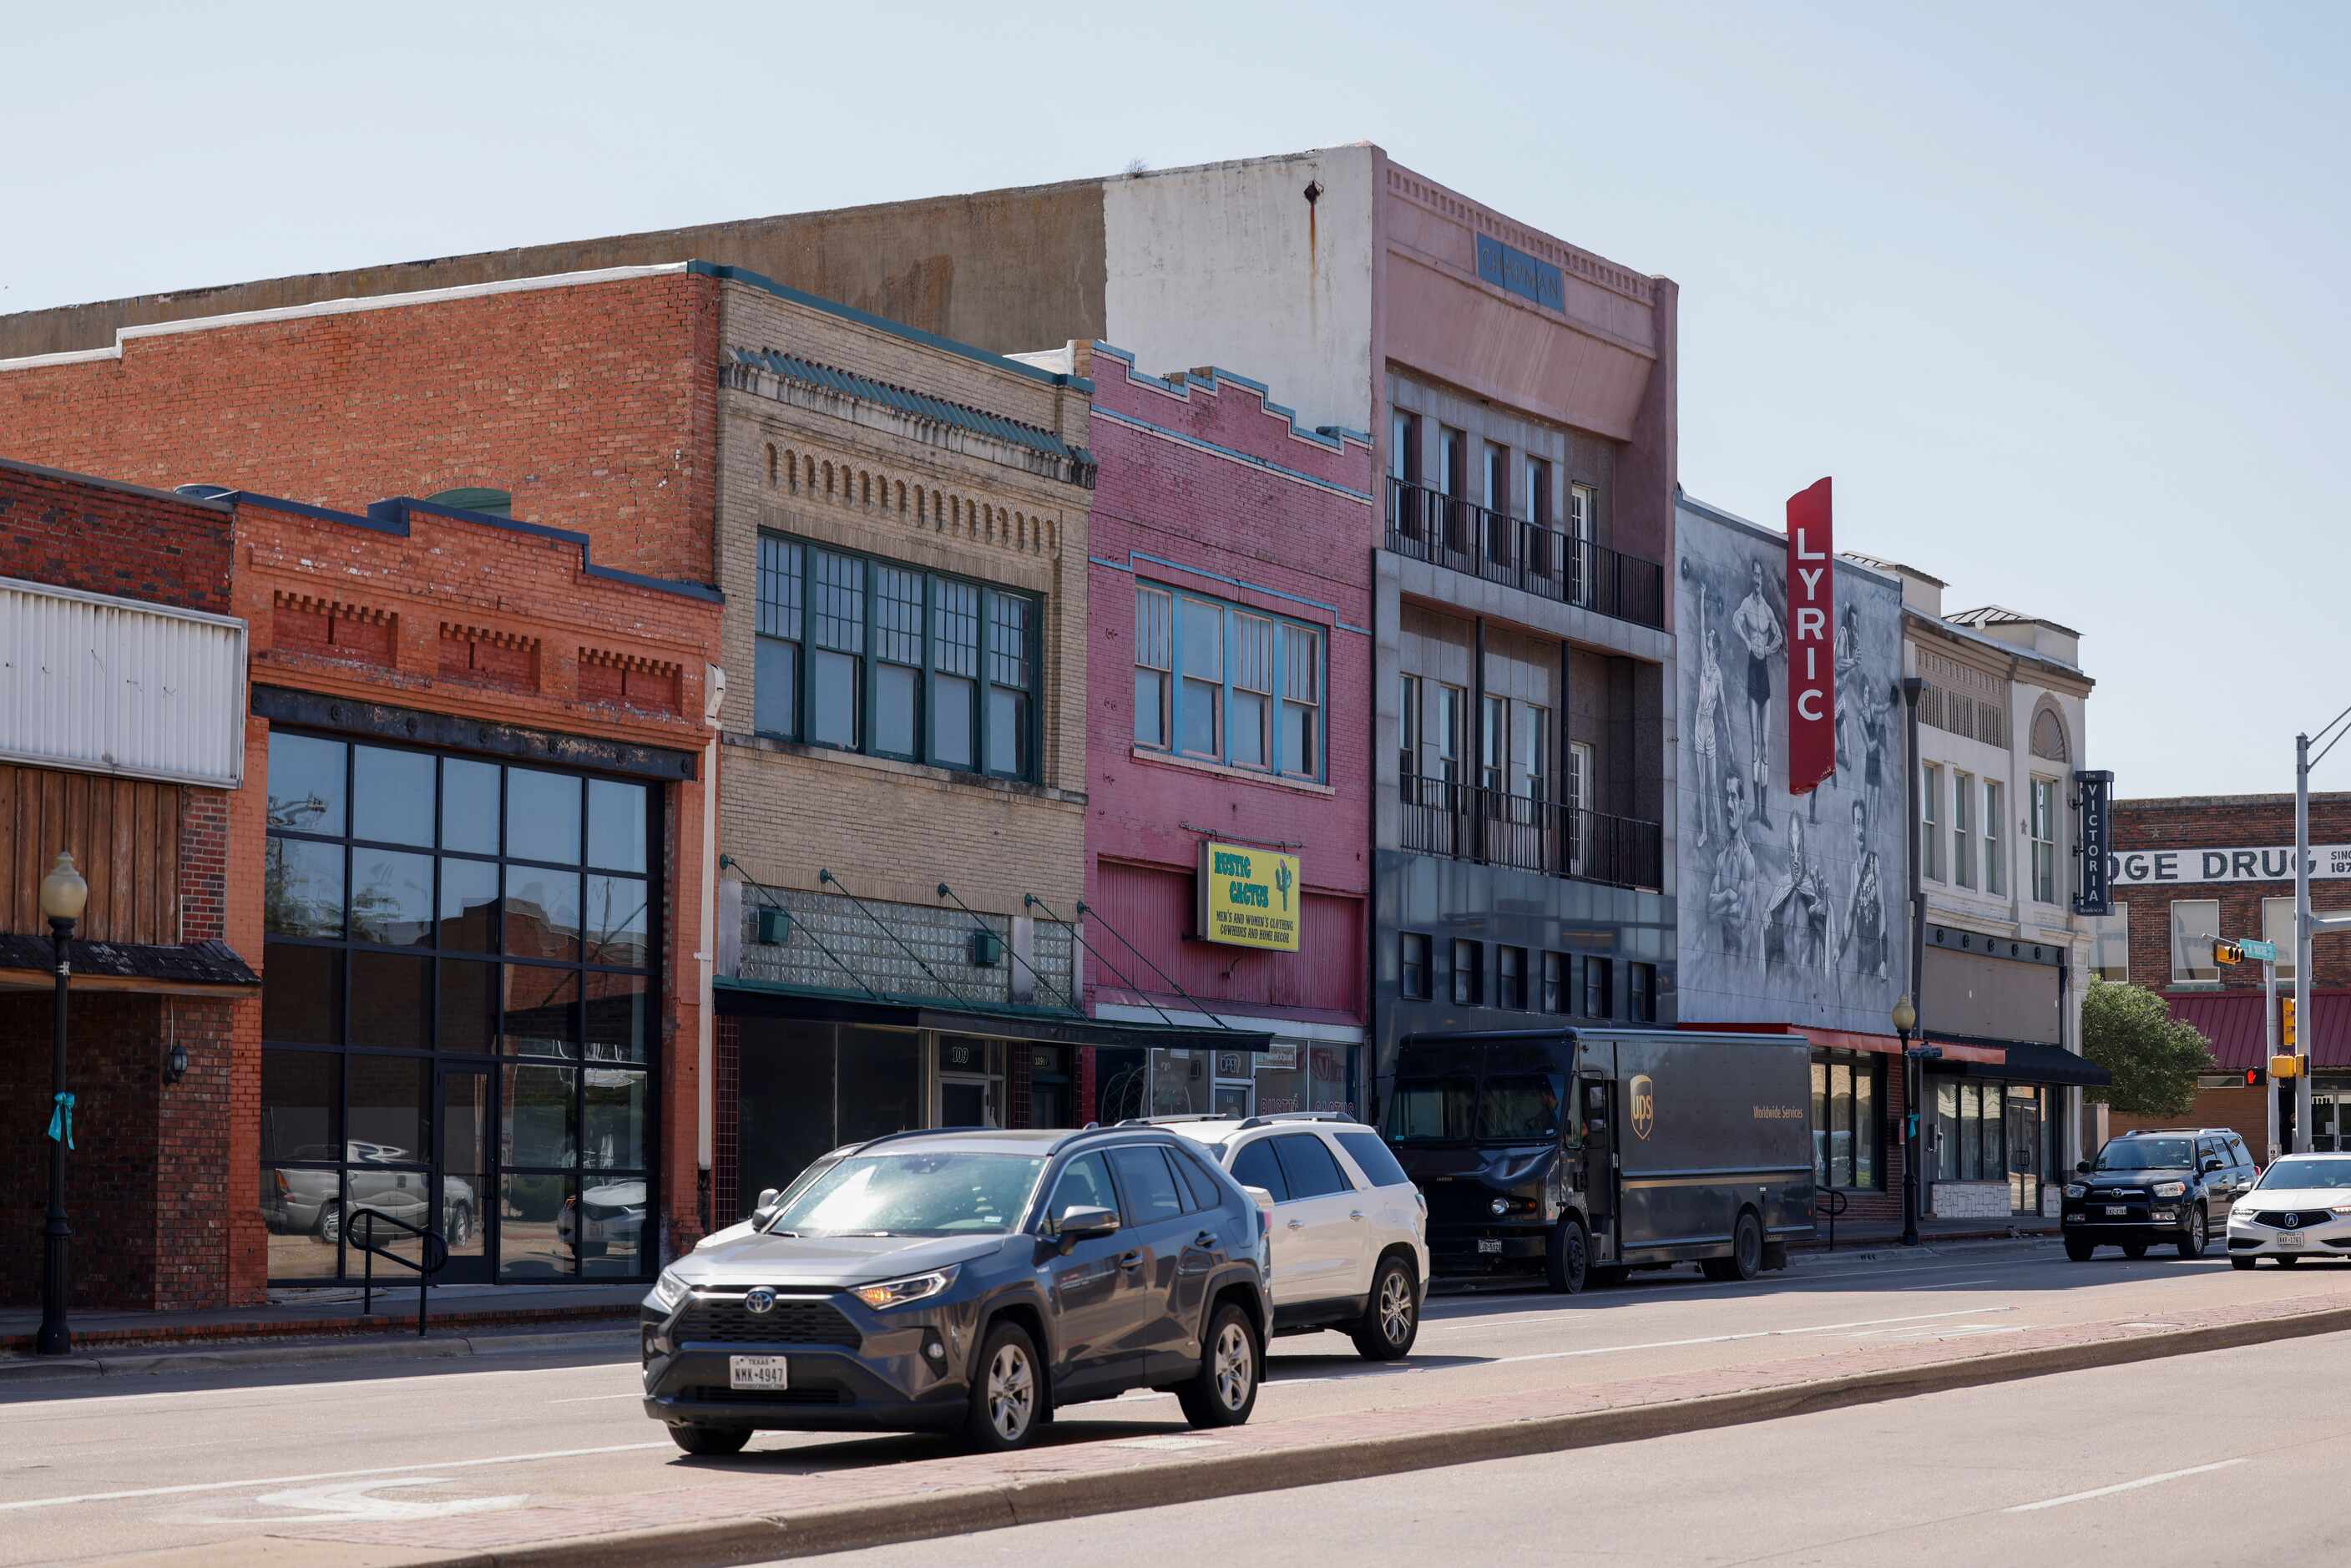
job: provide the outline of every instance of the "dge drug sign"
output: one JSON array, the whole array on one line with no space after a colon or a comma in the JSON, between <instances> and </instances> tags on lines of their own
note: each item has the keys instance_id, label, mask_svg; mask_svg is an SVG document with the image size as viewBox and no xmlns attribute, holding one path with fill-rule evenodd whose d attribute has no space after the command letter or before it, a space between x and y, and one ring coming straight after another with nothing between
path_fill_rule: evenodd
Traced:
<instances>
[{"instance_id":1,"label":"dge drug sign","mask_svg":"<svg viewBox=\"0 0 2351 1568\"><path fill-rule=\"evenodd\" d=\"M1300 862L1298 857L1254 847L1207 841L1200 846L1198 933L1207 941L1263 949L1296 952L1300 946Z\"/></svg>"}]
</instances>

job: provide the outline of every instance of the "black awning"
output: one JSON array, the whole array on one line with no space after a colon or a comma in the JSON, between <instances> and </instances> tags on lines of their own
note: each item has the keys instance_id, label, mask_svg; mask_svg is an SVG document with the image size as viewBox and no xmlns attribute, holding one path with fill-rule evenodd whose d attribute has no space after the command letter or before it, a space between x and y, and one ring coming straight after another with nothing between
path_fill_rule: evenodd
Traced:
<instances>
[{"instance_id":1,"label":"black awning","mask_svg":"<svg viewBox=\"0 0 2351 1568\"><path fill-rule=\"evenodd\" d=\"M70 945L71 988L167 994L196 994L256 988L262 981L239 955L224 942L214 940L180 944L134 944L75 939ZM54 985L56 953L49 936L0 932L0 988L46 988Z\"/></svg>"},{"instance_id":2,"label":"black awning","mask_svg":"<svg viewBox=\"0 0 2351 1568\"><path fill-rule=\"evenodd\" d=\"M1952 1037L1949 1043L1998 1048L2005 1052L2005 1061L1999 1064L1945 1058L1927 1061L1927 1071L1938 1075L2005 1080L2062 1086L2106 1087L2113 1082L2110 1071L2053 1044L1972 1039L1961 1040ZM1929 1044L1946 1038L1929 1034Z\"/></svg>"},{"instance_id":3,"label":"black awning","mask_svg":"<svg viewBox=\"0 0 2351 1568\"><path fill-rule=\"evenodd\" d=\"M1014 1006L969 1005L935 998L868 996L754 979L719 977L714 983L714 999L718 1015L784 1018L884 1027L935 1030L1050 1044L1266 1052L1274 1040L1270 1031L1093 1019L1058 1009Z\"/></svg>"}]
</instances>

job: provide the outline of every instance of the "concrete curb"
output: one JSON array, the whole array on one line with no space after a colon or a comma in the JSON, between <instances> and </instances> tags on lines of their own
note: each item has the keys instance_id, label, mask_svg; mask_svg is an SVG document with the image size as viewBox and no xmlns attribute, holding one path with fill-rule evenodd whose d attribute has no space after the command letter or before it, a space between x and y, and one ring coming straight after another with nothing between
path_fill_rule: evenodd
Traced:
<instances>
[{"instance_id":1,"label":"concrete curb","mask_svg":"<svg viewBox=\"0 0 2351 1568\"><path fill-rule=\"evenodd\" d=\"M166 1350L134 1354L50 1359L26 1357L0 1361L0 1390L16 1385L110 1376L208 1371L239 1367L372 1359L410 1360L457 1359L605 1347L634 1352L638 1338L632 1324L604 1329L360 1341L344 1337L299 1343Z\"/></svg>"},{"instance_id":2,"label":"concrete curb","mask_svg":"<svg viewBox=\"0 0 2351 1568\"><path fill-rule=\"evenodd\" d=\"M1425 1434L1365 1437L1270 1453L1254 1450L1212 1455L1127 1469L1056 1476L781 1514L740 1517L462 1554L464 1559L513 1568L601 1568L659 1560L680 1565L749 1563L1001 1528L1658 1437L2014 1380L2351 1331L2351 1306L2261 1321L2213 1325L2129 1338L1990 1354L1706 1397L1458 1427L1434 1445Z\"/></svg>"}]
</instances>

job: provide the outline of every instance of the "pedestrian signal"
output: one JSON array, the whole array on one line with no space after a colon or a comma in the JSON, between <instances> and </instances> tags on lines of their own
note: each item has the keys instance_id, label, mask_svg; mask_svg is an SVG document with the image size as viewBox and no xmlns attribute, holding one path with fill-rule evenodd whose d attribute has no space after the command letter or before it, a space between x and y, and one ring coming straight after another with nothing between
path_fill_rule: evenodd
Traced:
<instances>
[{"instance_id":1,"label":"pedestrian signal","mask_svg":"<svg viewBox=\"0 0 2351 1568\"><path fill-rule=\"evenodd\" d=\"M2281 1054L2271 1059L2270 1070L2273 1076L2281 1080L2289 1080L2300 1076L2301 1060L2295 1055Z\"/></svg>"},{"instance_id":2,"label":"pedestrian signal","mask_svg":"<svg viewBox=\"0 0 2351 1568\"><path fill-rule=\"evenodd\" d=\"M2243 1069L2243 1087L2260 1087L2262 1079L2262 1070L2255 1068Z\"/></svg>"}]
</instances>

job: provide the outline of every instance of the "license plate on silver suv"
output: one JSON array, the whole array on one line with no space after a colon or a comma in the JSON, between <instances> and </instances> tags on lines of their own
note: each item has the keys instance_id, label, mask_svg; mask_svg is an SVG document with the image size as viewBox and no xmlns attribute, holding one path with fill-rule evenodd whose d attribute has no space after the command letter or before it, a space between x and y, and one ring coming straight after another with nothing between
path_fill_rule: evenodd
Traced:
<instances>
[{"instance_id":1,"label":"license plate on silver suv","mask_svg":"<svg viewBox=\"0 0 2351 1568\"><path fill-rule=\"evenodd\" d=\"M772 1391L788 1389L788 1358L780 1355L734 1355L729 1357L730 1388L735 1390Z\"/></svg>"}]
</instances>

